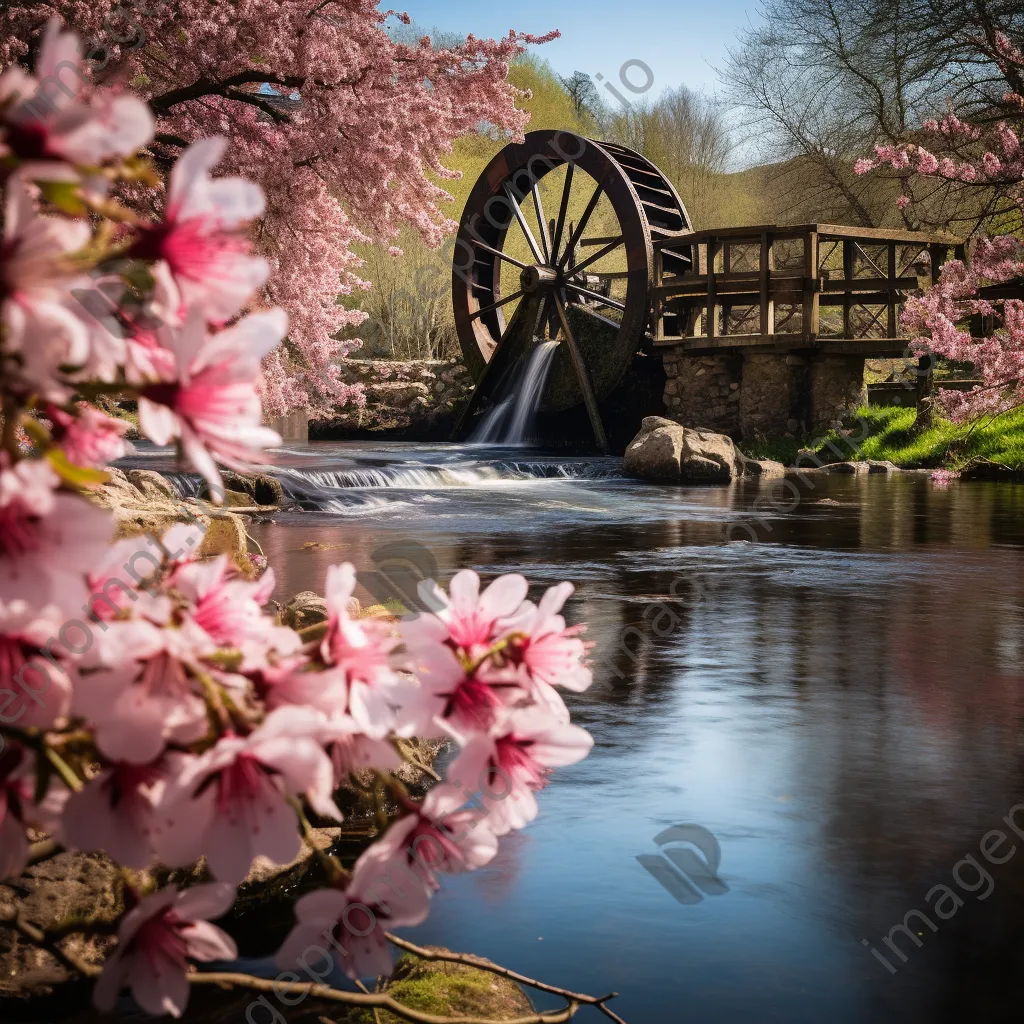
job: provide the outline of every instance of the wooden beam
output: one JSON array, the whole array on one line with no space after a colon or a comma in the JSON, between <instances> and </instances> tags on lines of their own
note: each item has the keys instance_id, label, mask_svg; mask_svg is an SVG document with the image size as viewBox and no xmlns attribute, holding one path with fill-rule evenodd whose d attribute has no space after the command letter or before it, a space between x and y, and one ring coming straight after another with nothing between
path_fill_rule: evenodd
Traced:
<instances>
[{"instance_id":1,"label":"wooden beam","mask_svg":"<svg viewBox=\"0 0 1024 1024\"><path fill-rule=\"evenodd\" d=\"M771 277L774 267L773 235L767 231L763 231L760 237L759 270L759 310L760 332L762 336L769 336L775 334L775 324L774 299L770 291Z\"/></svg>"},{"instance_id":2,"label":"wooden beam","mask_svg":"<svg viewBox=\"0 0 1024 1024\"><path fill-rule=\"evenodd\" d=\"M805 284L803 298L803 334L809 340L816 338L819 328L819 293L817 285L819 281L819 237L817 231L811 230L804 235L804 268Z\"/></svg>"}]
</instances>

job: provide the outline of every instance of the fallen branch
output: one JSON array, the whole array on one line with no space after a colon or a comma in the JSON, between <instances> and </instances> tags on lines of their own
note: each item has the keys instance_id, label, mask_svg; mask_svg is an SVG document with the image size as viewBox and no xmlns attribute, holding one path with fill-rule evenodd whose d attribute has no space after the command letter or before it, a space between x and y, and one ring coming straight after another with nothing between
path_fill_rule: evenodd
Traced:
<instances>
[{"instance_id":1,"label":"fallen branch","mask_svg":"<svg viewBox=\"0 0 1024 1024\"><path fill-rule=\"evenodd\" d=\"M319 983L283 982L278 979L263 979L244 974L222 973L192 973L187 978L193 986L211 985L225 990L242 989L271 993L279 998L283 995L308 997L341 1004L366 1008L381 1008L416 1024L499 1024L494 1018L440 1016L416 1010L399 1003L386 993L368 993L344 991ZM555 1011L547 1011L505 1021L500 1024L556 1024L571 1020L579 1009L580 1003L572 999L565 1008Z\"/></svg>"},{"instance_id":2,"label":"fallen branch","mask_svg":"<svg viewBox=\"0 0 1024 1024\"><path fill-rule=\"evenodd\" d=\"M620 1017L604 1005L608 1000L617 997L618 992L612 992L604 996L597 997L571 991L536 980L472 954L463 954L434 950L414 944L391 933L386 933L389 941L394 945L425 960L457 963L489 972L518 983L559 996L572 1003L595 1006L608 1017L620 1024L626 1024Z\"/></svg>"}]
</instances>

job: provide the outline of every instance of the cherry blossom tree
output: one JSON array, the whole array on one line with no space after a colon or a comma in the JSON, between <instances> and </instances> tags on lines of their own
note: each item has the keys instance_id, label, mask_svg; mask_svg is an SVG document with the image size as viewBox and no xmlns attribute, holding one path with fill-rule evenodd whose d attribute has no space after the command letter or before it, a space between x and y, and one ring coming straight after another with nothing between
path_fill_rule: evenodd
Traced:
<instances>
[{"instance_id":1,"label":"cherry blossom tree","mask_svg":"<svg viewBox=\"0 0 1024 1024\"><path fill-rule=\"evenodd\" d=\"M976 44L1002 73L1008 87L999 104L990 107L973 124L950 111L944 118L924 123L922 143L877 146L873 157L859 160L855 168L859 175L885 168L905 181L908 175L924 176L980 193L985 200L988 230L1004 225L1012 232L979 237L973 245L969 264L957 259L943 265L939 282L922 296L909 299L902 315L904 325L915 335L915 344L950 360L971 364L982 382L968 393L939 388L937 399L939 407L954 422L966 422L984 415L997 415L1024 404L1024 302L1019 297L1021 284L1000 294L999 286L1024 279L1024 243L1019 232L1024 212L1024 90L1024 52L1004 34L995 31L988 40L979 30ZM995 328L982 337L972 335L969 320L981 317ZM914 202L908 191L896 200L902 210L913 210Z\"/></svg>"},{"instance_id":2,"label":"cherry blossom tree","mask_svg":"<svg viewBox=\"0 0 1024 1024\"><path fill-rule=\"evenodd\" d=\"M217 134L233 140L220 167L260 184L267 202L255 231L258 251L274 270L262 297L289 313L286 341L266 357L259 390L270 414L303 407L321 415L362 394L341 380L337 362L359 342L334 340L340 330L360 325L366 314L340 305L339 297L370 286L361 276L353 242L392 239L404 225L413 225L427 242L435 245L455 226L440 204L450 197L439 183L455 175L443 166L454 140L488 123L511 139L520 137L528 116L516 107L517 90L507 81L509 63L527 44L553 38L511 34L499 41L469 38L458 44L435 49L427 38L412 46L392 41L376 0L176 0L51 0L7 5L0 15L0 62L26 61L48 18L55 13L91 41L86 61L97 80L147 99L159 119L152 150L164 168L192 142ZM204 267L168 259L180 295L203 285ZM256 264L236 261L239 288L252 282ZM217 157L209 142L189 160L208 167ZM187 210L174 231L179 244L189 237ZM138 244L168 246L168 240L149 237ZM253 214L241 201L233 217Z\"/></svg>"},{"instance_id":3,"label":"cherry blossom tree","mask_svg":"<svg viewBox=\"0 0 1024 1024\"><path fill-rule=\"evenodd\" d=\"M154 441L176 441L181 459L220 490L218 462L245 470L277 436L262 426L259 359L273 354L289 326L280 306L238 316L272 273L272 263L252 254L245 227L265 209L257 184L209 174L227 150L223 137L194 141L172 167L166 201L145 215L114 199L120 188L153 182L156 174L132 147L149 145L155 122L145 102L115 88L70 89L40 103L41 78L62 64L79 70L78 40L54 19L46 28L33 75L15 66L0 75L0 149L4 244L0 249L0 401L0 879L12 880L56 851L102 852L121 867L125 894L115 911L48 924L31 921L18 903L0 905L0 922L71 970L94 980L92 1002L105 1014L126 989L149 1014L181 1016L197 986L272 992L292 1006L304 997L388 1010L408 1020L438 1022L379 991L330 988L306 960L313 946L354 981L391 972L392 947L418 950L390 930L423 921L444 875L482 868L497 854L499 837L532 821L551 770L585 758L593 739L570 720L560 689L584 690L591 682L583 640L560 614L572 587L562 583L532 603L524 577L505 575L483 588L472 570L456 574L447 593L431 581L422 593L437 612L402 623L358 614L350 602L357 576L348 562L327 575L328 620L296 632L267 611L274 571L248 580L220 558L197 560L202 526L179 523L157 538L130 538L111 545L113 518L86 494L107 479L101 466L124 450L121 430L85 399L119 393L139 400L141 429ZM195 967L236 958L235 942L217 925L258 856L282 866L298 856L312 820L341 821L340 792L371 801L380 828L352 865L319 851L325 882L296 902L294 925L275 957L283 976L273 980ZM461 751L437 786L417 800L395 771L409 755L408 738L445 738ZM616 1020L607 999L544 986L567 999L564 1010L519 1018L524 1021L568 1020L585 1004ZM76 932L113 937L102 964L75 954L66 940ZM211 881L189 887L167 879L194 877L201 857ZM103 300L90 308L74 294L81 285ZM505 969L464 957L465 962L529 983Z\"/></svg>"}]
</instances>

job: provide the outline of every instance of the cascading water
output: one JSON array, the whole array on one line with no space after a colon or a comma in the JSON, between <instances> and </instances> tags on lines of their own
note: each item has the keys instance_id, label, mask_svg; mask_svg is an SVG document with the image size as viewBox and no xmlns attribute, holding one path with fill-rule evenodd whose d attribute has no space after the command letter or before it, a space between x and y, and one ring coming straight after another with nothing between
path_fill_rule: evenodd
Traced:
<instances>
[{"instance_id":1,"label":"cascading water","mask_svg":"<svg viewBox=\"0 0 1024 1024\"><path fill-rule=\"evenodd\" d=\"M545 341L536 345L525 362L525 367L521 362L510 376L506 394L485 417L470 439L470 444L522 445L527 443L558 345L556 341ZM522 373L518 372L519 366L523 366Z\"/></svg>"}]
</instances>

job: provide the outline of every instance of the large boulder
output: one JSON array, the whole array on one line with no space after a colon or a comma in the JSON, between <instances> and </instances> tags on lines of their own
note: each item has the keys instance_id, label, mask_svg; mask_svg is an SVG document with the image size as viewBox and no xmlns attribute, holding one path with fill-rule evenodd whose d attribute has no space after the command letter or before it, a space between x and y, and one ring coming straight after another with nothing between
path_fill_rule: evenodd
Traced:
<instances>
[{"instance_id":1,"label":"large boulder","mask_svg":"<svg viewBox=\"0 0 1024 1024\"><path fill-rule=\"evenodd\" d=\"M681 482L681 463L684 429L672 421L657 417L648 417L643 420L641 430L629 445L624 455L623 470L627 476L659 482L676 483Z\"/></svg>"},{"instance_id":2,"label":"large boulder","mask_svg":"<svg viewBox=\"0 0 1024 1024\"><path fill-rule=\"evenodd\" d=\"M627 448L624 458L623 468L626 475L659 482L682 483L728 483L742 474L744 460L731 439L726 435L703 429L684 427L674 421L653 416L643 419L640 431Z\"/></svg>"}]
</instances>

